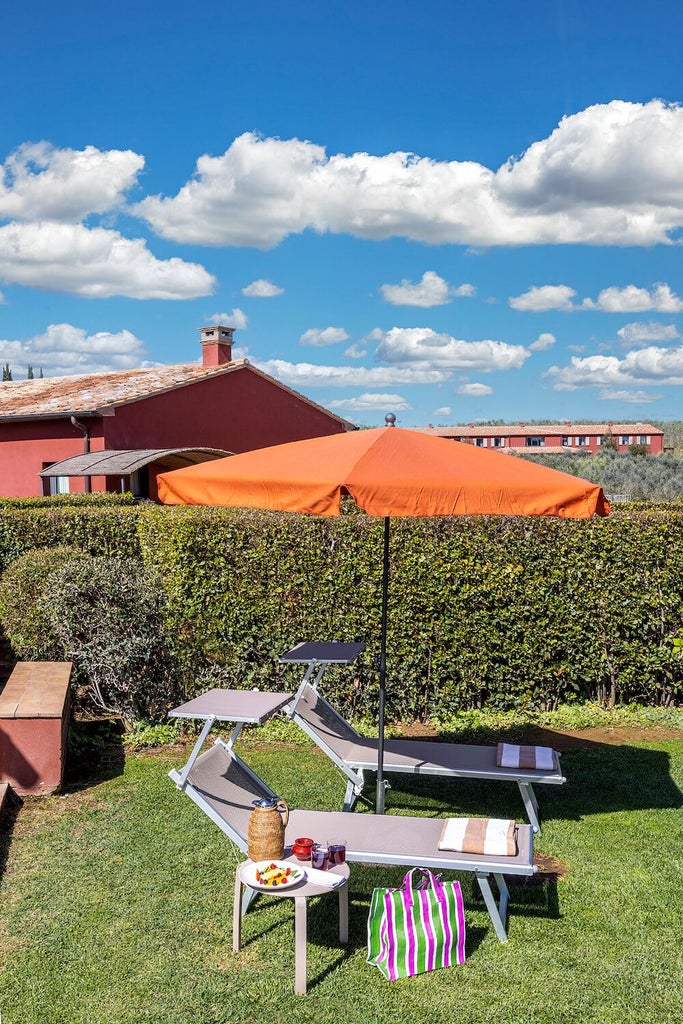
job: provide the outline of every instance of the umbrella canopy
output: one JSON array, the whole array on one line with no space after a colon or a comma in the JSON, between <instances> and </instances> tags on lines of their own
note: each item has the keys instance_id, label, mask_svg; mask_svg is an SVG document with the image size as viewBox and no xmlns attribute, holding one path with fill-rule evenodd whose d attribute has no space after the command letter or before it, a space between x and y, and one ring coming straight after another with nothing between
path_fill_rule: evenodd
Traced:
<instances>
[{"instance_id":1,"label":"umbrella canopy","mask_svg":"<svg viewBox=\"0 0 683 1024\"><path fill-rule=\"evenodd\" d=\"M340 513L341 496L347 494L368 514L385 518L381 630L377 811L382 812L384 803L383 758L389 556L389 517L421 517L467 515L521 515L584 518L610 513L602 488L585 480L493 451L409 430L386 427L326 436L257 450L159 475L158 494L166 504L225 505L335 516Z\"/></svg>"},{"instance_id":2,"label":"umbrella canopy","mask_svg":"<svg viewBox=\"0 0 683 1024\"><path fill-rule=\"evenodd\" d=\"M408 430L383 427L310 439L264 448L158 476L159 498L167 504L227 505L309 513L325 516L339 515L341 494L349 493L359 507L371 515L416 517L483 514L506 515L542 515L584 518L610 511L600 486L536 464L463 443Z\"/></svg>"}]
</instances>

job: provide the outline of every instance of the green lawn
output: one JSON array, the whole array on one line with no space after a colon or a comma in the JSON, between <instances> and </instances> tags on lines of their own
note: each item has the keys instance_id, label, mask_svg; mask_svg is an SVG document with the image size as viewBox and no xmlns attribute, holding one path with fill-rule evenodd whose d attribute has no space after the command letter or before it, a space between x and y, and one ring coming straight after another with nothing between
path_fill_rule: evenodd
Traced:
<instances>
[{"instance_id":1,"label":"green lawn","mask_svg":"<svg viewBox=\"0 0 683 1024\"><path fill-rule=\"evenodd\" d=\"M351 942L345 950L336 946L335 896L311 902L309 913L309 994L303 998L293 994L293 916L290 901L262 898L245 920L243 950L235 956L231 949L232 886L239 853L165 775L184 760L181 752L132 755L110 762L108 779L74 784L64 796L27 802L5 818L0 895L1 1024L213 1024L219 1022L315 1022L319 1024L457 1024L613 1024L659 1024L683 1021L683 945L681 907L683 900L683 732L680 738L615 746L595 742L562 757L569 783L563 788L539 787L544 827L535 849L564 863L565 877L512 889L509 944L498 943L472 878L463 877L469 954L464 966L391 984L365 962L365 924L372 886L400 881L403 871L353 866L351 878ZM309 746L272 743L263 748L250 741L242 749L248 761L287 801L322 808L340 807L344 786L329 762ZM389 792L391 813L520 815L522 807L515 786L434 782L404 778Z\"/></svg>"}]
</instances>

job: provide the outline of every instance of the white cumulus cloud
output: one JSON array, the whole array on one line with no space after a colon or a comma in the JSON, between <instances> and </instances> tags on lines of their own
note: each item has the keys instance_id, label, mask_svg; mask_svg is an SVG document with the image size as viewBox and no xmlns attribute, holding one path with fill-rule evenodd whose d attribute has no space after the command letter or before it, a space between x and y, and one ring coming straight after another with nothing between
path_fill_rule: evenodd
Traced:
<instances>
[{"instance_id":1,"label":"white cumulus cloud","mask_svg":"<svg viewBox=\"0 0 683 1024\"><path fill-rule=\"evenodd\" d=\"M363 367L320 365L308 363L293 363L278 359L262 361L252 360L255 366L291 387L298 389L314 387L363 387L367 388L409 385L414 384L438 384L447 381L450 375L445 371L420 367Z\"/></svg>"},{"instance_id":2,"label":"white cumulus cloud","mask_svg":"<svg viewBox=\"0 0 683 1024\"><path fill-rule=\"evenodd\" d=\"M0 218L31 220L80 221L90 214L106 212L122 204L125 194L136 182L138 174L144 166L144 157L131 151L101 151L90 145L83 150L58 149L45 142L35 144L24 144L11 155L0 168Z\"/></svg>"},{"instance_id":3,"label":"white cumulus cloud","mask_svg":"<svg viewBox=\"0 0 683 1024\"><path fill-rule=\"evenodd\" d=\"M433 410L432 415L435 416L450 416L452 412L451 406L443 406Z\"/></svg>"},{"instance_id":4,"label":"white cumulus cloud","mask_svg":"<svg viewBox=\"0 0 683 1024\"><path fill-rule=\"evenodd\" d=\"M540 312L551 310L563 310L568 311L576 308L572 301L576 295L576 291L568 286L564 285L546 285L544 286L534 286L520 296L512 297L508 300L511 308L521 311Z\"/></svg>"},{"instance_id":5,"label":"white cumulus cloud","mask_svg":"<svg viewBox=\"0 0 683 1024\"><path fill-rule=\"evenodd\" d=\"M149 196L134 208L159 235L179 241L209 245L248 245L266 249L303 230L343 233L376 240L399 236L432 244L452 243L473 246L540 244L652 245L669 242L683 223L683 179L679 173L683 154L683 109L656 99L643 104L614 100L564 117L548 137L534 142L523 154L494 169L472 161L441 161L401 151L379 156L361 152L328 155L323 146L298 139L264 138L250 132L235 139L221 156L199 156L194 176L173 196Z\"/></svg>"},{"instance_id":6,"label":"white cumulus cloud","mask_svg":"<svg viewBox=\"0 0 683 1024\"><path fill-rule=\"evenodd\" d=\"M41 366L45 377L119 370L134 369L141 365L144 354L144 343L129 331L123 330L115 333L102 331L89 334L84 330L68 323L50 324L45 332L23 341L0 339L0 359L3 363L8 362L13 370L15 379L24 376L27 366L32 364L36 377Z\"/></svg>"},{"instance_id":7,"label":"white cumulus cloud","mask_svg":"<svg viewBox=\"0 0 683 1024\"><path fill-rule=\"evenodd\" d=\"M460 340L448 335L435 332L428 328L395 328L383 333L376 350L377 359L391 364L410 363L416 366L466 370L475 369L487 371L520 368L529 356L529 351L522 346L492 340L474 341Z\"/></svg>"},{"instance_id":8,"label":"white cumulus cloud","mask_svg":"<svg viewBox=\"0 0 683 1024\"><path fill-rule=\"evenodd\" d=\"M626 347L638 344L678 340L681 336L676 326L672 324L667 325L657 322L652 321L648 322L632 322L617 331L617 335Z\"/></svg>"},{"instance_id":9,"label":"white cumulus cloud","mask_svg":"<svg viewBox=\"0 0 683 1024\"><path fill-rule=\"evenodd\" d=\"M284 289L265 279L257 279L242 289L242 294L248 297L266 298L280 295L284 293Z\"/></svg>"},{"instance_id":10,"label":"white cumulus cloud","mask_svg":"<svg viewBox=\"0 0 683 1024\"><path fill-rule=\"evenodd\" d=\"M153 256L142 239L127 239L117 232L103 228L87 228L83 225L44 221L40 223L11 223L0 227L0 279L8 283L43 288L49 291L66 292L89 298L102 298L117 295L140 299L188 299L210 294L216 281L202 266L175 258L160 260Z\"/></svg>"},{"instance_id":11,"label":"white cumulus cloud","mask_svg":"<svg viewBox=\"0 0 683 1024\"><path fill-rule=\"evenodd\" d=\"M202 266L178 258L156 259L142 238L128 238L108 227L82 223L86 218L111 217L123 209L126 193L135 185L145 159L133 151L101 151L91 145L82 150L59 149L44 142L20 146L0 168L0 221L8 221L0 227L0 281L98 299L117 295L140 299L188 299L210 294L216 281Z\"/></svg>"},{"instance_id":12,"label":"white cumulus cloud","mask_svg":"<svg viewBox=\"0 0 683 1024\"><path fill-rule=\"evenodd\" d=\"M449 303L454 297L463 296L472 296L475 292L474 286L470 284L464 284L456 287L450 285L434 271L426 271L419 282L412 283L406 279L402 280L400 285L384 284L380 286L380 291L386 301L394 305L401 305L428 308Z\"/></svg>"},{"instance_id":13,"label":"white cumulus cloud","mask_svg":"<svg viewBox=\"0 0 683 1024\"><path fill-rule=\"evenodd\" d=\"M335 327L331 326L323 329L315 328L311 328L305 331L300 337L300 344L311 346L323 347L348 341L349 336L343 328Z\"/></svg>"},{"instance_id":14,"label":"white cumulus cloud","mask_svg":"<svg viewBox=\"0 0 683 1024\"><path fill-rule=\"evenodd\" d=\"M473 382L462 385L456 389L456 392L461 395L471 397L479 397L488 395L493 393L493 390L490 386L480 383Z\"/></svg>"},{"instance_id":15,"label":"white cumulus cloud","mask_svg":"<svg viewBox=\"0 0 683 1024\"><path fill-rule=\"evenodd\" d=\"M361 348L358 344L354 343L345 350L343 354L345 358L360 359L365 358L369 350Z\"/></svg>"},{"instance_id":16,"label":"white cumulus cloud","mask_svg":"<svg viewBox=\"0 0 683 1024\"><path fill-rule=\"evenodd\" d=\"M683 346L673 349L655 347L633 350L623 357L596 355L581 358L573 356L568 365L551 367L545 374L552 382L553 390L569 391L587 387L620 388L629 388L636 386L683 385Z\"/></svg>"},{"instance_id":17,"label":"white cumulus cloud","mask_svg":"<svg viewBox=\"0 0 683 1024\"><path fill-rule=\"evenodd\" d=\"M664 313L673 313L683 311L683 301L671 289L667 284L660 283L655 285L650 289L630 285L623 288L615 287L606 288L599 293L597 300L585 299L582 305L584 309L597 309L605 312L626 313L641 312L649 310L653 310Z\"/></svg>"},{"instance_id":18,"label":"white cumulus cloud","mask_svg":"<svg viewBox=\"0 0 683 1024\"><path fill-rule=\"evenodd\" d=\"M546 350L556 343L556 337L551 333L540 333L537 339L528 346L530 351L542 351Z\"/></svg>"},{"instance_id":19,"label":"white cumulus cloud","mask_svg":"<svg viewBox=\"0 0 683 1024\"><path fill-rule=\"evenodd\" d=\"M351 397L344 399L334 400L327 403L328 407L353 413L354 412L360 413L370 411L403 411L410 408L409 404L402 396L394 394L366 392L356 397Z\"/></svg>"},{"instance_id":20,"label":"white cumulus cloud","mask_svg":"<svg viewBox=\"0 0 683 1024\"><path fill-rule=\"evenodd\" d=\"M638 404L642 404L654 402L660 399L661 395L641 390L611 390L607 389L600 392L597 397L601 400L612 400L627 403Z\"/></svg>"},{"instance_id":21,"label":"white cumulus cloud","mask_svg":"<svg viewBox=\"0 0 683 1024\"><path fill-rule=\"evenodd\" d=\"M248 319L245 313L240 309L236 307L230 312L217 312L205 318L205 323L218 326L231 327L239 330L246 329L248 323Z\"/></svg>"},{"instance_id":22,"label":"white cumulus cloud","mask_svg":"<svg viewBox=\"0 0 683 1024\"><path fill-rule=\"evenodd\" d=\"M576 290L566 285L533 286L524 294L508 299L511 308L521 311L540 312L550 310L571 312L589 310L613 313L631 313L652 310L664 313L675 313L683 310L683 302L671 289L668 284L658 283L650 289L631 285L622 288L614 286L603 289L598 295L597 299L586 298L578 301Z\"/></svg>"}]
</instances>

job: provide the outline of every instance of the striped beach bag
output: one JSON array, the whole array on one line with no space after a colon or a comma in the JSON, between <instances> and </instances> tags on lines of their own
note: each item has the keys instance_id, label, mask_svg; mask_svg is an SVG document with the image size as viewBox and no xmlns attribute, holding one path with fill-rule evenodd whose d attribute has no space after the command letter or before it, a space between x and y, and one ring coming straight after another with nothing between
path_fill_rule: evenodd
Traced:
<instances>
[{"instance_id":1,"label":"striped beach bag","mask_svg":"<svg viewBox=\"0 0 683 1024\"><path fill-rule=\"evenodd\" d=\"M389 981L463 963L465 959L465 924L462 894L459 881L444 882L426 868L414 868L406 874L401 889L374 888L368 919L368 963L375 965ZM416 872L421 876L419 884L414 886L414 876Z\"/></svg>"}]
</instances>

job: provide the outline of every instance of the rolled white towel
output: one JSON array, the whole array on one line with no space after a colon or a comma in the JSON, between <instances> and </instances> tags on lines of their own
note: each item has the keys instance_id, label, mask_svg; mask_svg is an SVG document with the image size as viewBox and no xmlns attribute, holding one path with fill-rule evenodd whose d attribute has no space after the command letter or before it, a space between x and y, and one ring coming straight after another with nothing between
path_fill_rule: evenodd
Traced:
<instances>
[{"instance_id":1,"label":"rolled white towel","mask_svg":"<svg viewBox=\"0 0 683 1024\"><path fill-rule=\"evenodd\" d=\"M519 745L504 743L499 743L497 749L497 757L496 762L499 767L552 771L555 767L552 747L525 745Z\"/></svg>"},{"instance_id":2,"label":"rolled white towel","mask_svg":"<svg viewBox=\"0 0 683 1024\"><path fill-rule=\"evenodd\" d=\"M515 856L517 852L515 833L517 824L514 820L482 818L448 818L445 822L438 845L439 850L497 856Z\"/></svg>"}]
</instances>

